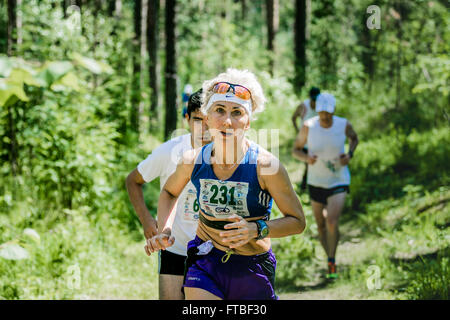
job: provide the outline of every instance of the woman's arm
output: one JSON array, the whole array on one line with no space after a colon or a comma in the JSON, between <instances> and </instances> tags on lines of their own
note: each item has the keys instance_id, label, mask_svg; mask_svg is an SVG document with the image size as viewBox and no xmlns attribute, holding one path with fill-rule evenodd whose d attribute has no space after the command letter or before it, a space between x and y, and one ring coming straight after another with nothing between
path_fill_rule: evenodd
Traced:
<instances>
[{"instance_id":1,"label":"woman's arm","mask_svg":"<svg viewBox=\"0 0 450 320\"><path fill-rule=\"evenodd\" d=\"M147 240L146 250L148 255L153 252L163 249L163 250L173 245L175 239L171 234L172 225L176 215L176 210L173 210L179 196L189 181L193 170L195 155L197 154L193 149L184 154L182 160L178 165L175 172L169 177L164 186L159 197L157 213L158 221L158 234Z\"/></svg>"},{"instance_id":2,"label":"woman's arm","mask_svg":"<svg viewBox=\"0 0 450 320\"><path fill-rule=\"evenodd\" d=\"M158 233L161 233L171 229L174 217L169 216L175 216L175 214L169 215L173 210L173 208L176 203L179 196L189 181L192 169L189 165L184 163L180 163L177 167L176 171L169 177L164 186L159 197L157 214L158 218Z\"/></svg>"},{"instance_id":3,"label":"woman's arm","mask_svg":"<svg viewBox=\"0 0 450 320\"><path fill-rule=\"evenodd\" d=\"M284 216L283 218L271 220L267 222L269 230L268 238L278 238L290 235L302 233L307 225L301 205L293 189L286 171L284 167L277 158L270 154L267 156L262 156L263 159L258 161L258 175L261 187L269 192ZM223 242L228 243L230 248L237 248L247 243L258 236L256 223L247 221L240 216L234 215L226 219L230 221L224 228L233 230L221 232L220 236L223 238Z\"/></svg>"},{"instance_id":4,"label":"woman's arm","mask_svg":"<svg viewBox=\"0 0 450 320\"><path fill-rule=\"evenodd\" d=\"M295 234L299 234L303 232L306 226L306 222L303 210L300 202L293 188L286 170L279 160L272 155L271 165L275 165L279 167L276 173L272 175L261 175L262 180L265 188L270 194L280 210L285 217L268 221L269 233L268 237L273 238L279 238Z\"/></svg>"}]
</instances>

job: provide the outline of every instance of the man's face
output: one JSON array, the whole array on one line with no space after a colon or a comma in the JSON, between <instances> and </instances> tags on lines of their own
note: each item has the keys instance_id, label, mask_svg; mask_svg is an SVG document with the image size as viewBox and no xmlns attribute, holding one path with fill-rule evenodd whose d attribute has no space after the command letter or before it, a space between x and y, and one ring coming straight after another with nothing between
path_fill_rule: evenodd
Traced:
<instances>
[{"instance_id":1,"label":"man's face","mask_svg":"<svg viewBox=\"0 0 450 320\"><path fill-rule=\"evenodd\" d=\"M321 122L325 124L330 124L332 123L333 113L330 113L325 111L322 111L318 112L319 117Z\"/></svg>"},{"instance_id":2,"label":"man's face","mask_svg":"<svg viewBox=\"0 0 450 320\"><path fill-rule=\"evenodd\" d=\"M211 138L208 129L205 117L199 109L192 112L190 118L186 113L186 118L188 121L190 131L193 137L194 149L200 147L210 142Z\"/></svg>"}]
</instances>

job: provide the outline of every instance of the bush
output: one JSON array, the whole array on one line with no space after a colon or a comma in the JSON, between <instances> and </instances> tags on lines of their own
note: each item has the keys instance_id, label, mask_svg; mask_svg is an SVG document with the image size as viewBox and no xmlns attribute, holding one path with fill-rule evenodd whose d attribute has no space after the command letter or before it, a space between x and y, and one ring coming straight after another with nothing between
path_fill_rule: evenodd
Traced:
<instances>
[{"instance_id":1,"label":"bush","mask_svg":"<svg viewBox=\"0 0 450 320\"><path fill-rule=\"evenodd\" d=\"M143 236L136 242L132 241L130 235L115 218L107 212L97 212L93 215L90 207L81 207L73 210L65 209L59 211L45 210L45 202L39 201L29 202L17 202L5 212L2 207L0 214L0 272L0 299L85 299L116 298L157 299L157 255L152 255L149 259L145 254L143 248ZM12 256L4 251L6 247L27 252L27 254ZM33 228L34 232L24 232L24 225ZM34 211L35 216L30 216L29 211ZM43 219L35 219L38 215Z\"/></svg>"},{"instance_id":2,"label":"bush","mask_svg":"<svg viewBox=\"0 0 450 320\"><path fill-rule=\"evenodd\" d=\"M409 295L409 299L432 300L440 299L443 300L449 300L450 296L450 275L449 260L448 256L449 252L447 252L447 256L441 256L437 259L428 261L424 260L414 265L410 283L405 292Z\"/></svg>"},{"instance_id":3,"label":"bush","mask_svg":"<svg viewBox=\"0 0 450 320\"><path fill-rule=\"evenodd\" d=\"M361 142L349 167L352 175L351 190L352 207L357 210L369 203L392 197L399 197L405 194L403 187L409 184L423 185L426 189L431 190L443 185L448 185L449 179L448 174L450 167L446 159L450 151L450 143L447 128L431 129L425 133L414 132L409 135L393 132L392 136L384 136L377 139Z\"/></svg>"}]
</instances>

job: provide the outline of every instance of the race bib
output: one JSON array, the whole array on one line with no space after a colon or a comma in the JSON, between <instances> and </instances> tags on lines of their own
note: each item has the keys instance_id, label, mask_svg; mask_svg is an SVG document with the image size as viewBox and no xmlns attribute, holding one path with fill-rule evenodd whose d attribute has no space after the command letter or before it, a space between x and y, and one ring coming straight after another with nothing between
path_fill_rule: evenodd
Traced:
<instances>
[{"instance_id":1,"label":"race bib","mask_svg":"<svg viewBox=\"0 0 450 320\"><path fill-rule=\"evenodd\" d=\"M211 179L200 179L200 204L201 208L207 215L219 218L225 218L231 216L233 213L243 217L249 216L247 204L247 197L249 186L250 185L246 182L223 181Z\"/></svg>"},{"instance_id":2,"label":"race bib","mask_svg":"<svg viewBox=\"0 0 450 320\"><path fill-rule=\"evenodd\" d=\"M183 220L186 221L197 221L199 217L199 211L200 207L198 202L195 188L188 188L183 199Z\"/></svg>"},{"instance_id":3,"label":"race bib","mask_svg":"<svg viewBox=\"0 0 450 320\"><path fill-rule=\"evenodd\" d=\"M336 176L340 175L340 171L342 167L340 163L340 159L338 158L334 158L336 159L326 160L321 160L324 165L332 174Z\"/></svg>"}]
</instances>

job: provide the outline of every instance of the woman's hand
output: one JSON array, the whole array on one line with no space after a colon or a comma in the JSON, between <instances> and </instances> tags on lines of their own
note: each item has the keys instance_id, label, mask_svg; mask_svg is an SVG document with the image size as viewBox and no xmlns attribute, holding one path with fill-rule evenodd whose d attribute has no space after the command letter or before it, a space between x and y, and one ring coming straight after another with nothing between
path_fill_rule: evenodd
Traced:
<instances>
[{"instance_id":1,"label":"woman's hand","mask_svg":"<svg viewBox=\"0 0 450 320\"><path fill-rule=\"evenodd\" d=\"M308 154L307 158L307 162L309 165L313 165L317 160L317 155L309 156Z\"/></svg>"},{"instance_id":2,"label":"woman's hand","mask_svg":"<svg viewBox=\"0 0 450 320\"><path fill-rule=\"evenodd\" d=\"M248 222L242 217L235 214L227 218L231 223L224 226L224 229L232 229L234 230L224 231L219 234L222 238L223 243L227 244L231 248L236 248L244 245L252 239L257 238L257 228L256 223L252 222Z\"/></svg>"},{"instance_id":3,"label":"woman's hand","mask_svg":"<svg viewBox=\"0 0 450 320\"><path fill-rule=\"evenodd\" d=\"M169 230L165 230L165 231L161 233L154 236L147 240L145 247L144 247L147 254L149 256L154 252L161 250L164 250L174 244L175 238L171 235L171 231Z\"/></svg>"}]
</instances>

